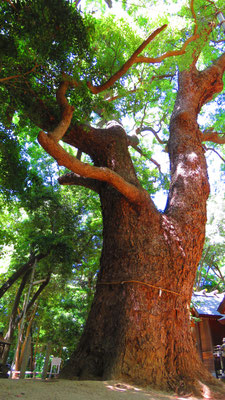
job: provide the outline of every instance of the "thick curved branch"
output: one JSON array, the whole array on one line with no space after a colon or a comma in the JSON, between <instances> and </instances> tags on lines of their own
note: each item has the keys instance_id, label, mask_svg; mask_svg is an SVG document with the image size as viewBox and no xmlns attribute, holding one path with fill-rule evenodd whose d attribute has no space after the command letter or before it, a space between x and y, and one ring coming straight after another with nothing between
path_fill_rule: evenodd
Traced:
<instances>
[{"instance_id":1,"label":"thick curved branch","mask_svg":"<svg viewBox=\"0 0 225 400\"><path fill-rule=\"evenodd\" d=\"M137 62L140 63L152 63L152 64L156 63L160 63L165 59L170 57L177 56L185 54L187 48L190 43L197 40L200 36L197 32L198 28L196 15L194 9L194 0L191 0L190 7L191 11L195 24L193 35L185 41L183 45L180 50L175 50L169 51L158 57L149 57L139 56Z\"/></svg>"},{"instance_id":2,"label":"thick curved branch","mask_svg":"<svg viewBox=\"0 0 225 400\"><path fill-rule=\"evenodd\" d=\"M211 127L211 129L207 130L208 131L203 132L202 137L202 142L210 141L211 142L219 144L225 144L225 134L222 135L224 136L218 136L221 135L217 132L214 132Z\"/></svg>"},{"instance_id":3,"label":"thick curved branch","mask_svg":"<svg viewBox=\"0 0 225 400\"><path fill-rule=\"evenodd\" d=\"M225 70L225 53L224 53L212 64L220 68L221 70L222 75L224 74Z\"/></svg>"},{"instance_id":4,"label":"thick curved branch","mask_svg":"<svg viewBox=\"0 0 225 400\"><path fill-rule=\"evenodd\" d=\"M66 95L66 92L71 85L69 81L62 81L57 91L56 95L57 103L59 104L61 111L61 118L60 122L54 130L53 132L49 132L49 136L56 142L57 142L63 138L69 127L72 119L74 108L73 106L70 106L65 95Z\"/></svg>"},{"instance_id":5,"label":"thick curved branch","mask_svg":"<svg viewBox=\"0 0 225 400\"><path fill-rule=\"evenodd\" d=\"M137 59L136 63L152 63L150 64L160 63L165 59L171 57L185 54L187 46L192 42L198 39L199 37L200 36L196 33L194 33L191 37L187 39L183 45L180 50L175 50L169 51L158 57L151 57L139 56Z\"/></svg>"},{"instance_id":6,"label":"thick curved branch","mask_svg":"<svg viewBox=\"0 0 225 400\"><path fill-rule=\"evenodd\" d=\"M115 73L108 81L101 85L97 86L92 85L91 82L88 82L87 85L90 90L93 94L97 94L109 88L110 87L118 80L130 69L132 65L138 62L138 56L155 37L164 30L167 26L165 23L164 25L154 31L139 47L133 54L127 62L122 66L120 70Z\"/></svg>"},{"instance_id":7,"label":"thick curved branch","mask_svg":"<svg viewBox=\"0 0 225 400\"><path fill-rule=\"evenodd\" d=\"M110 169L105 167L96 167L80 161L76 158L69 154L57 143L48 135L41 131L38 136L38 140L40 144L45 150L49 154L57 161L58 165L62 165L81 177L94 179L106 182L111 185L116 189L123 195L131 202L136 204L140 204L144 202L149 201L149 196L147 192L143 189L138 188L132 184L131 184L126 181L119 175Z\"/></svg>"},{"instance_id":8,"label":"thick curved branch","mask_svg":"<svg viewBox=\"0 0 225 400\"><path fill-rule=\"evenodd\" d=\"M155 30L139 47L132 55L127 62L125 62L123 66L102 85L94 85L90 82L87 82L87 85L90 91L94 94L98 94L108 89L126 73L134 64L141 63L161 63L165 59L173 56L182 55L186 52L186 49L189 44L199 38L199 36L197 33L197 21L193 6L194 0L191 0L191 4L190 6L193 18L195 22L195 26L193 35L185 41L181 49L177 50L169 51L158 57L151 57L139 56L139 55L153 39L163 31L167 26L167 24L165 24ZM68 77L68 81L69 79L72 86L73 85L77 87L81 86L84 82L74 80ZM115 100L113 97L111 101Z\"/></svg>"},{"instance_id":9,"label":"thick curved branch","mask_svg":"<svg viewBox=\"0 0 225 400\"><path fill-rule=\"evenodd\" d=\"M180 50L175 50L169 51L158 57L151 57L139 56L139 55L153 39L167 27L166 24L159 28L154 31L141 45L133 54L127 62L122 66L120 70L113 75L108 81L101 85L95 86L88 82L87 85L90 90L93 94L97 94L109 88L118 80L130 69L132 65L139 63L150 63L152 64L157 63L161 63L165 59L171 57L185 54L187 46L192 42L199 38L199 34L197 32L198 26L193 4L194 4L194 0L191 0L190 6L192 14L195 24L194 32L192 36L186 40Z\"/></svg>"},{"instance_id":10,"label":"thick curved branch","mask_svg":"<svg viewBox=\"0 0 225 400\"><path fill-rule=\"evenodd\" d=\"M74 107L70 105L66 97L67 90L71 87L76 87L80 85L73 81L70 77L63 73L62 80L56 93L57 104L58 104L61 111L61 119L57 126L56 126L52 132L48 132L48 136L57 143L61 139L66 143L78 149L77 156L79 160L82 151L88 154L92 157L98 153L98 151L101 151L102 145L108 143L109 137L107 129L97 129L87 125L83 124L76 125L76 124L71 125L71 121L73 116ZM68 131L69 126L71 128L69 132Z\"/></svg>"},{"instance_id":11,"label":"thick curved branch","mask_svg":"<svg viewBox=\"0 0 225 400\"><path fill-rule=\"evenodd\" d=\"M82 186L92 190L98 193L99 193L99 184L96 180L82 177L72 172L63 175L58 178L58 182L62 185L73 185Z\"/></svg>"},{"instance_id":12,"label":"thick curved branch","mask_svg":"<svg viewBox=\"0 0 225 400\"><path fill-rule=\"evenodd\" d=\"M138 54L140 54L153 39L167 27L166 23L164 25L154 31L139 47L132 55L127 62L125 62L123 66L103 84L101 85L94 85L90 82L91 81L87 82L87 86L91 92L91 93L96 94L98 94L108 89L125 74L135 63L139 62ZM67 78L73 86L78 87L82 86L83 82L72 79L68 76ZM132 90L131 93L133 92Z\"/></svg>"}]
</instances>

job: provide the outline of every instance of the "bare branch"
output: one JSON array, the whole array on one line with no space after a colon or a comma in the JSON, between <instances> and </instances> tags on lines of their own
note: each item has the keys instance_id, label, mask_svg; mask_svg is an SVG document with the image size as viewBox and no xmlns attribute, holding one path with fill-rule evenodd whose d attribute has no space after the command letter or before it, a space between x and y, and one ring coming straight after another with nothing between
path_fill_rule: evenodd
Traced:
<instances>
[{"instance_id":1,"label":"bare branch","mask_svg":"<svg viewBox=\"0 0 225 400\"><path fill-rule=\"evenodd\" d=\"M99 182L93 179L85 178L81 177L78 175L72 172L63 175L58 178L58 182L62 185L73 185L82 186L92 190L98 193L99 193Z\"/></svg>"},{"instance_id":2,"label":"bare branch","mask_svg":"<svg viewBox=\"0 0 225 400\"><path fill-rule=\"evenodd\" d=\"M13 333L15 327L17 314L17 311L19 304L23 291L28 279L30 273L29 269L28 271L26 271L22 278L21 282L16 294L10 317L8 330L5 336L6 341L7 340L11 340L11 337Z\"/></svg>"},{"instance_id":3,"label":"bare branch","mask_svg":"<svg viewBox=\"0 0 225 400\"><path fill-rule=\"evenodd\" d=\"M106 98L105 101L110 102L111 102L124 97L130 95L128 94L136 93L139 89L140 88L135 88L131 90L126 92L126 94L120 95L116 95L109 98Z\"/></svg>"},{"instance_id":4,"label":"bare branch","mask_svg":"<svg viewBox=\"0 0 225 400\"><path fill-rule=\"evenodd\" d=\"M146 113L149 102L146 102L144 108L142 118L140 124L140 129L141 131L144 122L145 116L146 118ZM138 133L137 130L136 133Z\"/></svg>"},{"instance_id":5,"label":"bare branch","mask_svg":"<svg viewBox=\"0 0 225 400\"><path fill-rule=\"evenodd\" d=\"M82 0L79 0L75 1L75 6L77 7L81 1Z\"/></svg>"},{"instance_id":6,"label":"bare branch","mask_svg":"<svg viewBox=\"0 0 225 400\"><path fill-rule=\"evenodd\" d=\"M220 155L218 151L217 151L213 148L207 148L205 145L204 147L205 151L211 150L212 151L216 153L221 160L225 163L225 159Z\"/></svg>"},{"instance_id":7,"label":"bare branch","mask_svg":"<svg viewBox=\"0 0 225 400\"><path fill-rule=\"evenodd\" d=\"M210 0L205 0L212 5L213 7L214 5L215 11L218 11L218 9L214 1Z\"/></svg>"},{"instance_id":8,"label":"bare branch","mask_svg":"<svg viewBox=\"0 0 225 400\"><path fill-rule=\"evenodd\" d=\"M151 157L149 158L137 145L136 147L132 146L136 151L144 157L148 159L154 164L155 164L161 174L161 167L159 163L154 159Z\"/></svg>"},{"instance_id":9,"label":"bare branch","mask_svg":"<svg viewBox=\"0 0 225 400\"><path fill-rule=\"evenodd\" d=\"M221 40L223 39L217 41L215 40L211 40L212 43L215 44L225 43L225 39Z\"/></svg>"},{"instance_id":10,"label":"bare branch","mask_svg":"<svg viewBox=\"0 0 225 400\"><path fill-rule=\"evenodd\" d=\"M195 22L194 35L197 33L197 28L198 28L196 15L194 9L194 0L191 0L190 7L192 14L193 18Z\"/></svg>"},{"instance_id":11,"label":"bare branch","mask_svg":"<svg viewBox=\"0 0 225 400\"><path fill-rule=\"evenodd\" d=\"M142 89L145 83L145 82L141 80L139 81L141 85L140 87L134 87L134 89L128 91L124 94L120 95L116 95L111 97L106 97L104 101L111 102L129 95L137 92ZM152 77L148 83L148 85L152 83L154 80L158 79L160 80L166 78L170 78L174 77L174 74L165 74L163 75L156 75Z\"/></svg>"},{"instance_id":12,"label":"bare branch","mask_svg":"<svg viewBox=\"0 0 225 400\"><path fill-rule=\"evenodd\" d=\"M137 137L135 136L129 136L128 134L128 145L130 145L132 147L140 154L144 157L146 158L156 165L156 166L159 170L160 174L161 172L161 168L160 164L151 157L148 157L138 146L139 141Z\"/></svg>"},{"instance_id":13,"label":"bare branch","mask_svg":"<svg viewBox=\"0 0 225 400\"><path fill-rule=\"evenodd\" d=\"M221 280L224 284L225 282L225 278L220 269L217 265L214 265L213 268L214 271Z\"/></svg>"},{"instance_id":14,"label":"bare branch","mask_svg":"<svg viewBox=\"0 0 225 400\"><path fill-rule=\"evenodd\" d=\"M159 136L158 137L158 133L160 130L159 131L155 131L152 127L145 126L147 127L137 128L136 133L140 133L145 131L149 131L152 132L155 137L160 144L165 144L168 142L164 140L161 140Z\"/></svg>"},{"instance_id":15,"label":"bare branch","mask_svg":"<svg viewBox=\"0 0 225 400\"><path fill-rule=\"evenodd\" d=\"M149 194L143 188L138 188L134 185L129 183L125 180L119 175L115 172L108 168L104 167L96 167L80 161L75 157L69 154L57 143L48 135L41 131L38 136L38 140L40 144L45 150L49 154L57 161L58 165L61 165L69 169L69 170L82 177L88 178L95 179L106 182L111 185L116 189L123 195L131 202L136 204L140 204L144 202L149 201Z\"/></svg>"}]
</instances>

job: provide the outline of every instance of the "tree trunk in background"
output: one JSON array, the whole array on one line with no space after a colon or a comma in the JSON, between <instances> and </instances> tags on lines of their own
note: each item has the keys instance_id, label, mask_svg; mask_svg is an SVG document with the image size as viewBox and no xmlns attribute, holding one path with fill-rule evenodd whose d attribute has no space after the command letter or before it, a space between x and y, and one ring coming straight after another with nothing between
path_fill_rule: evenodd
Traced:
<instances>
[{"instance_id":1,"label":"tree trunk in background","mask_svg":"<svg viewBox=\"0 0 225 400\"><path fill-rule=\"evenodd\" d=\"M21 297L25 286L27 282L28 278L30 274L30 270L28 270L24 275L22 279L16 295L12 310L10 317L9 323L8 330L4 338L8 341L11 342L13 338L14 333L16 326L17 325L16 320L18 313L18 308ZM6 364L10 349L7 345L4 350L3 357L3 364Z\"/></svg>"},{"instance_id":2,"label":"tree trunk in background","mask_svg":"<svg viewBox=\"0 0 225 400\"><path fill-rule=\"evenodd\" d=\"M162 214L154 210L150 199L140 207L134 206L114 189L106 184L101 184L100 194L103 218L103 234L104 238L100 269L95 297L83 335L77 349L62 372L62 376L70 377L114 379L122 378L136 383L153 385L159 388L186 391L199 388L197 381L212 382L213 378L203 366L197 354L193 341L190 328L190 313L189 308L197 266L201 257L204 242L206 218L206 203L209 193L207 170L197 118L200 108L217 89L213 75L205 76L194 69L180 73L178 94L170 124L170 137L168 145L171 167L171 185L166 210ZM123 162L127 159L127 151L121 142L118 152L107 150L108 159L106 165L111 168L113 159L116 172L138 186L130 161ZM109 135L114 135L114 131L109 129Z\"/></svg>"}]
</instances>

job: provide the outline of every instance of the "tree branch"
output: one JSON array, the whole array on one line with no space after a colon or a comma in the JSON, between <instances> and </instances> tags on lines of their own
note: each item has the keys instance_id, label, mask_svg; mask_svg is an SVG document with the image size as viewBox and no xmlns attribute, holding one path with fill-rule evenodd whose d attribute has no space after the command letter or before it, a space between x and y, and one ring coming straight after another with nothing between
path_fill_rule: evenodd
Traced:
<instances>
[{"instance_id":1,"label":"tree branch","mask_svg":"<svg viewBox=\"0 0 225 400\"><path fill-rule=\"evenodd\" d=\"M152 132L155 137L160 144L165 144L168 142L164 140L161 140L159 136L158 137L158 132L160 131L156 131L151 127L145 126L147 127L138 128L136 129L136 133L140 133L146 131L148 131Z\"/></svg>"},{"instance_id":2,"label":"tree branch","mask_svg":"<svg viewBox=\"0 0 225 400\"><path fill-rule=\"evenodd\" d=\"M28 279L30 271L28 270L23 276L19 287L16 294L10 318L8 331L5 337L6 340L10 340L11 338L11 334L16 324L17 311L18 307L23 291Z\"/></svg>"},{"instance_id":3,"label":"tree branch","mask_svg":"<svg viewBox=\"0 0 225 400\"><path fill-rule=\"evenodd\" d=\"M158 57L151 57L139 56L137 59L136 63L152 63L150 64L160 63L165 59L171 57L185 54L187 46L192 42L199 38L199 36L198 34L194 34L188 39L187 39L180 50L175 50L169 51Z\"/></svg>"},{"instance_id":4,"label":"tree branch","mask_svg":"<svg viewBox=\"0 0 225 400\"><path fill-rule=\"evenodd\" d=\"M214 272L216 273L217 270L218 275L217 275L222 282L225 283L225 278L222 273L220 269L217 265L214 265L213 268Z\"/></svg>"},{"instance_id":5,"label":"tree branch","mask_svg":"<svg viewBox=\"0 0 225 400\"><path fill-rule=\"evenodd\" d=\"M69 127L72 119L74 108L73 106L70 106L65 95L67 90L71 85L71 83L67 80L68 81L65 80L61 82L56 94L56 96L57 102L60 107L61 111L61 118L60 122L54 130L53 132L49 132L48 135L56 142L63 138Z\"/></svg>"},{"instance_id":6,"label":"tree branch","mask_svg":"<svg viewBox=\"0 0 225 400\"><path fill-rule=\"evenodd\" d=\"M140 54L151 41L168 26L165 23L164 25L154 31L139 47L133 54L127 62L122 66L120 70L115 73L108 81L101 85L97 86L92 85L91 82L87 82L87 85L90 90L93 94L97 94L109 88L129 70L133 64L137 63L138 58L138 54Z\"/></svg>"},{"instance_id":7,"label":"tree branch","mask_svg":"<svg viewBox=\"0 0 225 400\"><path fill-rule=\"evenodd\" d=\"M7 77L3 78L0 78L0 82L4 82L10 80L18 78L23 77L33 72L33 71L40 65L36 64L35 65L32 69L28 71L23 74L20 74Z\"/></svg>"},{"instance_id":8,"label":"tree branch","mask_svg":"<svg viewBox=\"0 0 225 400\"><path fill-rule=\"evenodd\" d=\"M49 273L47 277L43 283L42 283L38 289L34 294L32 298L28 304L26 310L26 312L30 309L36 300L42 292L44 289L48 284L50 280L51 274ZM24 309L17 317L16 319L16 323L18 323L22 318L24 313Z\"/></svg>"},{"instance_id":9,"label":"tree branch","mask_svg":"<svg viewBox=\"0 0 225 400\"><path fill-rule=\"evenodd\" d=\"M21 266L14 274L12 274L10 278L4 283L0 289L0 299L4 294L12 285L20 276L28 271L33 265L35 261L35 259L38 261L47 256L47 254L40 254L36 256L35 255L31 255L29 261Z\"/></svg>"},{"instance_id":10,"label":"tree branch","mask_svg":"<svg viewBox=\"0 0 225 400\"><path fill-rule=\"evenodd\" d=\"M213 148L209 148L205 146L204 147L205 151L209 151L210 150L214 152L218 155L219 159L220 157L221 159L225 164L225 159Z\"/></svg>"},{"instance_id":11,"label":"tree branch","mask_svg":"<svg viewBox=\"0 0 225 400\"><path fill-rule=\"evenodd\" d=\"M149 57L139 56L137 62L140 63L160 63L165 59L174 56L182 55L185 54L187 46L192 42L199 38L199 34L197 34L197 30L198 28L196 15L194 9L194 0L191 0L190 7L195 24L193 35L185 41L183 45L180 50L175 50L169 51L158 57Z\"/></svg>"},{"instance_id":12,"label":"tree branch","mask_svg":"<svg viewBox=\"0 0 225 400\"><path fill-rule=\"evenodd\" d=\"M208 141L219 144L224 144L225 142L225 134L222 135L224 136L218 136L221 135L217 132L213 131L213 128L210 128L202 133L202 142Z\"/></svg>"},{"instance_id":13,"label":"tree branch","mask_svg":"<svg viewBox=\"0 0 225 400\"><path fill-rule=\"evenodd\" d=\"M138 92L143 86L145 82L140 80L141 84L141 86L140 87L136 87L133 89L126 92L125 94L112 96L111 97L107 97L106 96L105 101L110 102L114 101L121 98L128 96L130 94L132 94ZM156 75L152 77L151 76L150 82L147 83L150 84L155 80L158 79L160 80L164 78L170 78L174 77L174 74L165 74L163 75Z\"/></svg>"},{"instance_id":14,"label":"tree branch","mask_svg":"<svg viewBox=\"0 0 225 400\"><path fill-rule=\"evenodd\" d=\"M106 182L111 185L116 189L123 195L132 203L140 204L149 200L148 192L141 188L138 188L134 185L127 182L119 175L110 169L105 167L96 167L80 161L76 158L69 154L57 143L48 135L41 131L38 136L38 140L40 144L45 150L49 154L57 161L58 165L62 165L81 177L95 179Z\"/></svg>"},{"instance_id":15,"label":"tree branch","mask_svg":"<svg viewBox=\"0 0 225 400\"><path fill-rule=\"evenodd\" d=\"M7 2L16 10L17 10L15 6L12 2L11 0L6 0L6 2Z\"/></svg>"},{"instance_id":16,"label":"tree branch","mask_svg":"<svg viewBox=\"0 0 225 400\"><path fill-rule=\"evenodd\" d=\"M224 53L212 64L220 68L221 70L222 75L224 74L225 70L225 53Z\"/></svg>"},{"instance_id":17,"label":"tree branch","mask_svg":"<svg viewBox=\"0 0 225 400\"><path fill-rule=\"evenodd\" d=\"M130 145L132 147L140 154L144 157L146 158L156 165L156 166L159 170L160 174L161 172L161 168L160 164L151 157L149 158L138 146L138 142L139 142L138 138L134 135L135 136L129 136L128 134L128 145Z\"/></svg>"},{"instance_id":18,"label":"tree branch","mask_svg":"<svg viewBox=\"0 0 225 400\"><path fill-rule=\"evenodd\" d=\"M92 190L98 193L99 195L99 182L93 179L85 178L81 177L78 175L72 172L60 176L58 179L58 182L62 185L73 185L82 186Z\"/></svg>"}]
</instances>

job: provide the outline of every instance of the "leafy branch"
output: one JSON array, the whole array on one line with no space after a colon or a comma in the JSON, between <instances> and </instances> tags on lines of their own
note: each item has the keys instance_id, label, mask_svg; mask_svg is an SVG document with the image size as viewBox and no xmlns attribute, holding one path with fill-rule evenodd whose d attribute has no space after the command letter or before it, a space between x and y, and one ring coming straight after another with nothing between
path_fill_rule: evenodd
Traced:
<instances>
[{"instance_id":1,"label":"leafy branch","mask_svg":"<svg viewBox=\"0 0 225 400\"><path fill-rule=\"evenodd\" d=\"M193 35L186 40L183 45L181 49L169 51L158 57L147 57L139 55L155 37L159 35L167 26L167 24L165 24L155 30L138 48L132 55L129 60L124 63L122 67L103 84L99 85L93 85L90 81L86 83L92 94L98 94L108 89L126 73L134 64L143 63L149 63L153 64L156 63L160 63L167 58L181 55L185 54L187 48L190 43L196 41L200 37L197 33L198 26L196 17L193 5L195 0L191 0L191 4L190 6L193 18L195 22L195 26ZM70 78L70 82L75 86L80 86L84 83Z\"/></svg>"},{"instance_id":2,"label":"leafy branch","mask_svg":"<svg viewBox=\"0 0 225 400\"><path fill-rule=\"evenodd\" d=\"M0 82L3 82L8 81L14 79L20 78L32 73L32 71L33 73L35 69L39 67L38 63L37 65L36 63L35 66L30 70L22 74L13 75L8 77L2 78L0 78Z\"/></svg>"}]
</instances>

